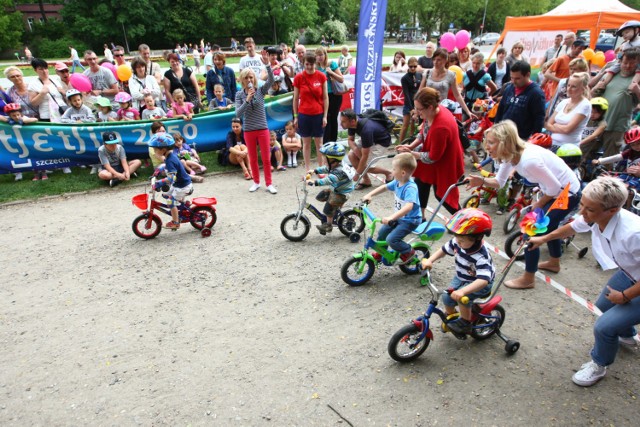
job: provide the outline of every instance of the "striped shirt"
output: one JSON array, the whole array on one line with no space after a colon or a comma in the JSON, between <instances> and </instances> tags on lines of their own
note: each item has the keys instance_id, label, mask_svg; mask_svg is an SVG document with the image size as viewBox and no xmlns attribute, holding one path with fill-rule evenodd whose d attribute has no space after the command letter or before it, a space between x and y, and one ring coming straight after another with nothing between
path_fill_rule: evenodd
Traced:
<instances>
[{"instance_id":1,"label":"striped shirt","mask_svg":"<svg viewBox=\"0 0 640 427\"><path fill-rule=\"evenodd\" d=\"M492 258L487 248L483 244L480 249L473 253L469 254L456 243L455 237L442 246L442 250L448 255L455 256L456 274L459 279L464 282L472 282L478 279L486 280L488 283L492 283L495 277L495 267L493 263Z\"/></svg>"},{"instance_id":2,"label":"striped shirt","mask_svg":"<svg viewBox=\"0 0 640 427\"><path fill-rule=\"evenodd\" d=\"M274 82L274 75L270 65L266 65L266 69L268 74L268 78L265 84L256 90L252 100L249 102L246 101L247 96L246 89L238 91L235 98L236 110L236 117L243 119L243 129L245 132L250 131L254 131L268 129L264 99Z\"/></svg>"}]
</instances>

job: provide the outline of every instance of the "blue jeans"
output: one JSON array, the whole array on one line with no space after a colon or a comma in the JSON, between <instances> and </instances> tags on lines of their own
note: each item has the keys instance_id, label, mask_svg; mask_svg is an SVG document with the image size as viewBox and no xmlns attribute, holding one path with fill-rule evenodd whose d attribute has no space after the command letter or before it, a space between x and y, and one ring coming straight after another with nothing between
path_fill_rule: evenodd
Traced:
<instances>
[{"instance_id":1,"label":"blue jeans","mask_svg":"<svg viewBox=\"0 0 640 427\"><path fill-rule=\"evenodd\" d=\"M466 295L469 299L469 303L465 305L467 306L471 305L474 300L479 298L483 298L489 295L492 287L492 283L489 283L487 286L475 292ZM454 276L451 281L449 287L457 290L470 284L471 282L467 281L463 281L456 276ZM446 293L442 293L442 300L444 305L450 307L456 307L459 303L451 298L450 294Z\"/></svg>"},{"instance_id":2,"label":"blue jeans","mask_svg":"<svg viewBox=\"0 0 640 427\"><path fill-rule=\"evenodd\" d=\"M82 68L83 72L85 70L85 66L84 68L79 60L74 60L72 63L72 67L71 74L73 74L77 66L81 68Z\"/></svg>"},{"instance_id":3,"label":"blue jeans","mask_svg":"<svg viewBox=\"0 0 640 427\"><path fill-rule=\"evenodd\" d=\"M378 236L378 240L386 240L390 247L401 254L409 253L412 249L410 244L406 243L403 239L415 229L422 222L419 220L412 222L400 222L394 227L387 225L382 225L379 230Z\"/></svg>"},{"instance_id":4,"label":"blue jeans","mask_svg":"<svg viewBox=\"0 0 640 427\"><path fill-rule=\"evenodd\" d=\"M626 338L634 336L636 333L634 326L640 323L640 297L636 297L626 304L614 304L604 296L610 291L605 286L598 299L595 304L604 314L596 320L594 327L595 344L591 352L591 356L594 362L601 366L606 366L610 365L614 362L619 346L618 337L622 337ZM623 272L619 270L609 279L607 285L618 291L623 291L631 287L635 283Z\"/></svg>"},{"instance_id":5,"label":"blue jeans","mask_svg":"<svg viewBox=\"0 0 640 427\"><path fill-rule=\"evenodd\" d=\"M581 193L579 193L570 197L569 196L568 209L564 210L555 209L548 213L547 215L550 220L549 224L547 228L547 232L541 235L547 234L557 229L560 223L578 205L580 199ZM540 255L539 247L533 250L525 250L525 268L526 272L533 273L537 272ZM547 244L550 256L554 258L560 258L562 255L562 239L557 239L548 242ZM556 199L552 199L542 208L546 213L547 210Z\"/></svg>"}]
</instances>

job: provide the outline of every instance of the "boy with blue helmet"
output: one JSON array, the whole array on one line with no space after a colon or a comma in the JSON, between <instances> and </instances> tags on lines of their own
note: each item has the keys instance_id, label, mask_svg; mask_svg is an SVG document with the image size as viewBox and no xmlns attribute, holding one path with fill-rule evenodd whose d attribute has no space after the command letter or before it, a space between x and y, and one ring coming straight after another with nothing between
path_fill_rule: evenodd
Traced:
<instances>
[{"instance_id":1,"label":"boy with blue helmet","mask_svg":"<svg viewBox=\"0 0 640 427\"><path fill-rule=\"evenodd\" d=\"M320 153L325 156L327 165L308 171L309 176L310 174L327 175L316 180L307 179L307 184L317 186L330 185L334 190L326 189L320 192L316 197L317 200L326 202L322 212L327 216L327 221L321 224L316 226L322 235L332 231L333 218L338 209L340 209L348 199L348 195L354 190L354 183L352 180L342 168L342 161L346 153L344 146L335 142L326 142L320 149Z\"/></svg>"},{"instance_id":2,"label":"boy with blue helmet","mask_svg":"<svg viewBox=\"0 0 640 427\"><path fill-rule=\"evenodd\" d=\"M191 194L193 190L191 177L184 168L178 157L173 150L175 142L172 136L166 133L157 133L152 136L148 144L153 149L156 156L165 158L165 169L166 177L155 182L155 190L159 191L164 185L170 185L169 191L163 196L167 198L171 211L172 220L165 225L165 228L174 229L178 229L180 225L178 210L178 206L184 199L187 195Z\"/></svg>"}]
</instances>

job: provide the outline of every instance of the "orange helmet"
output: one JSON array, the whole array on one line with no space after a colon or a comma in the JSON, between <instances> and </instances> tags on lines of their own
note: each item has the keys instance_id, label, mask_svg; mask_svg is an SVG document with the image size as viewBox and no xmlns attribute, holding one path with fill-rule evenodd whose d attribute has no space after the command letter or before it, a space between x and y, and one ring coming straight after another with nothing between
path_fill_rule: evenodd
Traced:
<instances>
[{"instance_id":1,"label":"orange helmet","mask_svg":"<svg viewBox=\"0 0 640 427\"><path fill-rule=\"evenodd\" d=\"M487 112L488 108L488 104L485 100L478 98L476 100L472 106L472 112L475 114L483 114Z\"/></svg>"},{"instance_id":2,"label":"orange helmet","mask_svg":"<svg viewBox=\"0 0 640 427\"><path fill-rule=\"evenodd\" d=\"M527 142L529 142L535 145L541 146L542 147L548 149L552 146L552 140L551 136L543 133L536 133L532 135L531 135Z\"/></svg>"},{"instance_id":3,"label":"orange helmet","mask_svg":"<svg viewBox=\"0 0 640 427\"><path fill-rule=\"evenodd\" d=\"M491 235L492 225L492 221L489 215L480 209L472 208L466 208L460 210L453 215L446 224L446 228L453 233L459 235L476 235L483 234L487 236Z\"/></svg>"}]
</instances>

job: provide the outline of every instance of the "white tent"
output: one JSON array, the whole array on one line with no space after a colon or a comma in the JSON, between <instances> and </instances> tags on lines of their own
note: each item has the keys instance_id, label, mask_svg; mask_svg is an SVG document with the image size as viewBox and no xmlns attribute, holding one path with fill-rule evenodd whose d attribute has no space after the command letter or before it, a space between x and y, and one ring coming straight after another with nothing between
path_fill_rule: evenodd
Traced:
<instances>
[{"instance_id":1,"label":"white tent","mask_svg":"<svg viewBox=\"0 0 640 427\"><path fill-rule=\"evenodd\" d=\"M542 15L545 16L566 15L575 14L581 14L597 12L606 12L633 13L637 11L625 5L617 0L611 0L607 1L599 0L567 0L552 10Z\"/></svg>"}]
</instances>

